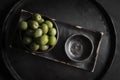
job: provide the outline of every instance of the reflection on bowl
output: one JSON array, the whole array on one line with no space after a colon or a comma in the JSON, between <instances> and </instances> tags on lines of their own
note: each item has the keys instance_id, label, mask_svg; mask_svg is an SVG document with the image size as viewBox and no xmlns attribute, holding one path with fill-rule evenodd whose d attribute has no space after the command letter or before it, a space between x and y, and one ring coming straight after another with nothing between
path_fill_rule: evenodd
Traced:
<instances>
[{"instance_id":1,"label":"reflection on bowl","mask_svg":"<svg viewBox=\"0 0 120 80\"><path fill-rule=\"evenodd\" d=\"M88 59L93 52L94 48L93 42L92 41L88 36L84 34L85 35L81 34L74 34L68 38L65 44L65 49L66 53L70 60L71 58L72 61L79 62L80 62Z\"/></svg>"}]
</instances>

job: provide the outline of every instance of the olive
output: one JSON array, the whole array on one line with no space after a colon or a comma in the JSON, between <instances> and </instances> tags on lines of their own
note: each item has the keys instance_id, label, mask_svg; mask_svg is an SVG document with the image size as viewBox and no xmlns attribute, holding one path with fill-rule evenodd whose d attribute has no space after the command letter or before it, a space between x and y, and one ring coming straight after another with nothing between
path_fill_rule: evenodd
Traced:
<instances>
[{"instance_id":1,"label":"olive","mask_svg":"<svg viewBox=\"0 0 120 80\"><path fill-rule=\"evenodd\" d=\"M44 22L44 21L43 17L42 19L38 20L39 25L40 24Z\"/></svg>"},{"instance_id":2,"label":"olive","mask_svg":"<svg viewBox=\"0 0 120 80\"><path fill-rule=\"evenodd\" d=\"M44 34L47 34L48 33L48 29L49 29L47 24L43 23L41 27L43 31Z\"/></svg>"},{"instance_id":3,"label":"olive","mask_svg":"<svg viewBox=\"0 0 120 80\"><path fill-rule=\"evenodd\" d=\"M49 31L49 35L54 36L56 35L56 29L54 28L50 28Z\"/></svg>"},{"instance_id":4,"label":"olive","mask_svg":"<svg viewBox=\"0 0 120 80\"><path fill-rule=\"evenodd\" d=\"M31 21L29 21L29 23L32 29L37 29L39 27L39 23L37 21L33 20Z\"/></svg>"},{"instance_id":5,"label":"olive","mask_svg":"<svg viewBox=\"0 0 120 80\"><path fill-rule=\"evenodd\" d=\"M23 37L23 43L25 44L29 44L33 41L32 40L31 38L26 36L27 37Z\"/></svg>"},{"instance_id":6,"label":"olive","mask_svg":"<svg viewBox=\"0 0 120 80\"><path fill-rule=\"evenodd\" d=\"M43 29L38 28L40 29L36 29L34 33L34 37L37 38L41 36L42 36L43 31L41 30Z\"/></svg>"},{"instance_id":7,"label":"olive","mask_svg":"<svg viewBox=\"0 0 120 80\"><path fill-rule=\"evenodd\" d=\"M30 37L34 36L33 35L33 31L34 32L32 29L28 29L27 31L26 29L25 35L26 35Z\"/></svg>"},{"instance_id":8,"label":"olive","mask_svg":"<svg viewBox=\"0 0 120 80\"><path fill-rule=\"evenodd\" d=\"M38 50L40 46L37 44L36 43L32 43L30 46L31 49L35 51L37 51Z\"/></svg>"},{"instance_id":9,"label":"olive","mask_svg":"<svg viewBox=\"0 0 120 80\"><path fill-rule=\"evenodd\" d=\"M40 45L46 45L48 43L49 39L48 40L48 35L45 34L43 35L39 38L37 39L39 40L37 40Z\"/></svg>"},{"instance_id":10,"label":"olive","mask_svg":"<svg viewBox=\"0 0 120 80\"><path fill-rule=\"evenodd\" d=\"M49 20L46 20L45 23L49 26L47 27L52 28L53 27L53 23Z\"/></svg>"},{"instance_id":11,"label":"olive","mask_svg":"<svg viewBox=\"0 0 120 80\"><path fill-rule=\"evenodd\" d=\"M22 30L27 30L28 26L28 23L26 21L22 21L20 24L21 31Z\"/></svg>"},{"instance_id":12,"label":"olive","mask_svg":"<svg viewBox=\"0 0 120 80\"><path fill-rule=\"evenodd\" d=\"M50 36L49 39L49 43L48 41L49 45L54 46L56 44L57 40L55 36Z\"/></svg>"},{"instance_id":13,"label":"olive","mask_svg":"<svg viewBox=\"0 0 120 80\"><path fill-rule=\"evenodd\" d=\"M39 13L35 13L33 16L33 19L37 21L40 21L42 18L40 14Z\"/></svg>"},{"instance_id":14,"label":"olive","mask_svg":"<svg viewBox=\"0 0 120 80\"><path fill-rule=\"evenodd\" d=\"M49 46L50 45L41 45L40 47L40 51L41 50L43 51L48 50Z\"/></svg>"}]
</instances>

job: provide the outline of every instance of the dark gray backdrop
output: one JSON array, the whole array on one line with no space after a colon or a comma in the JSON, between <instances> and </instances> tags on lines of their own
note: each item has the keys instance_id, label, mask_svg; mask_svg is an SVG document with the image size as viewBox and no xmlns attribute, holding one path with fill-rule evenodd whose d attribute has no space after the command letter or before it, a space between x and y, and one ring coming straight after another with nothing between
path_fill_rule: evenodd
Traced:
<instances>
[{"instance_id":1,"label":"dark gray backdrop","mask_svg":"<svg viewBox=\"0 0 120 80\"><path fill-rule=\"evenodd\" d=\"M102 4L102 5L106 10L112 18L115 25L116 32L117 36L117 45L116 52L113 63L107 72L108 73L104 76L103 80L120 80L120 75L119 77L120 73L120 61L119 63L120 59L120 52L119 54L120 50L120 42L119 44L120 38L120 8L119 10L120 6L120 0L97 0L98 2ZM2 0L4 1L0 1L0 31L1 33L2 24L4 20L5 17L9 11L12 6L18 1L20 0ZM1 53L0 55L0 80L14 80L5 67L2 62ZM1 37L0 39L1 41Z\"/></svg>"}]
</instances>

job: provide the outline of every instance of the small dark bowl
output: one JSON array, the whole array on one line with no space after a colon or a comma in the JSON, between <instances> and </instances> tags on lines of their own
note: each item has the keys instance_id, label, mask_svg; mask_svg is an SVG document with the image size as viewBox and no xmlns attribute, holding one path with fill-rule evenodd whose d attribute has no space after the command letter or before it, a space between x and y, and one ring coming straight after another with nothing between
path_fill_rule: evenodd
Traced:
<instances>
[{"instance_id":1,"label":"small dark bowl","mask_svg":"<svg viewBox=\"0 0 120 80\"><path fill-rule=\"evenodd\" d=\"M44 51L40 50L35 51L31 50L29 46L25 45L23 42L23 36L21 32L21 29L20 31L20 38L21 42L26 50L33 53L45 53L50 51L56 46L54 45L55 46L50 46L49 49ZM57 44L59 37L59 30L57 25L55 21L50 18L46 16L43 16L41 17L45 20L49 20L53 23L53 27L56 28L57 33L56 36L57 40L56 44ZM29 19L24 19L26 20L30 19L28 18Z\"/></svg>"},{"instance_id":2,"label":"small dark bowl","mask_svg":"<svg viewBox=\"0 0 120 80\"><path fill-rule=\"evenodd\" d=\"M83 34L74 34L68 38L65 44L65 50L67 55L69 59L75 62L81 62L86 60L90 58L89 57L92 55L94 48L94 46L92 41L87 35Z\"/></svg>"}]
</instances>

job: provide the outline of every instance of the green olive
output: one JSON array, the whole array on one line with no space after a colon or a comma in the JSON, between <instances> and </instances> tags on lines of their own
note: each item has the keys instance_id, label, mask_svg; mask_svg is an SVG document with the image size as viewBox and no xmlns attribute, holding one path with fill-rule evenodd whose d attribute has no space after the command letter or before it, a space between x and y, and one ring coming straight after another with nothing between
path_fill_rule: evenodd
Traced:
<instances>
[{"instance_id":1,"label":"green olive","mask_svg":"<svg viewBox=\"0 0 120 80\"><path fill-rule=\"evenodd\" d=\"M28 23L26 21L22 21L20 24L21 31L22 30L27 30L28 26Z\"/></svg>"},{"instance_id":2,"label":"green olive","mask_svg":"<svg viewBox=\"0 0 120 80\"><path fill-rule=\"evenodd\" d=\"M56 35L56 29L54 28L50 28L49 31L49 35L54 36Z\"/></svg>"},{"instance_id":3,"label":"green olive","mask_svg":"<svg viewBox=\"0 0 120 80\"><path fill-rule=\"evenodd\" d=\"M47 34L48 33L48 29L49 29L47 24L43 23L41 27L43 31L44 34Z\"/></svg>"},{"instance_id":4,"label":"green olive","mask_svg":"<svg viewBox=\"0 0 120 80\"><path fill-rule=\"evenodd\" d=\"M56 37L54 36L50 36L49 39L49 43L48 41L49 45L53 46L56 45L57 41Z\"/></svg>"},{"instance_id":5,"label":"green olive","mask_svg":"<svg viewBox=\"0 0 120 80\"><path fill-rule=\"evenodd\" d=\"M34 33L34 37L37 38L41 36L42 36L43 31L41 30L43 29L38 28L40 29L36 29Z\"/></svg>"},{"instance_id":6,"label":"green olive","mask_svg":"<svg viewBox=\"0 0 120 80\"><path fill-rule=\"evenodd\" d=\"M49 20L46 20L45 23L49 26L47 27L52 28L53 27L53 23Z\"/></svg>"},{"instance_id":7,"label":"green olive","mask_svg":"<svg viewBox=\"0 0 120 80\"><path fill-rule=\"evenodd\" d=\"M37 51L40 47L38 44L34 43L33 42L30 46L31 49L35 51Z\"/></svg>"},{"instance_id":8,"label":"green olive","mask_svg":"<svg viewBox=\"0 0 120 80\"><path fill-rule=\"evenodd\" d=\"M29 23L32 29L37 29L39 27L39 23L37 21L33 20L31 21L29 21Z\"/></svg>"},{"instance_id":9,"label":"green olive","mask_svg":"<svg viewBox=\"0 0 120 80\"><path fill-rule=\"evenodd\" d=\"M35 13L33 16L33 19L37 21L40 21L42 18L40 14L39 13Z\"/></svg>"},{"instance_id":10,"label":"green olive","mask_svg":"<svg viewBox=\"0 0 120 80\"><path fill-rule=\"evenodd\" d=\"M44 51L48 50L49 46L50 45L41 45L40 48L40 50Z\"/></svg>"},{"instance_id":11,"label":"green olive","mask_svg":"<svg viewBox=\"0 0 120 80\"><path fill-rule=\"evenodd\" d=\"M43 17L42 19L38 20L39 25L40 24L44 22L44 21Z\"/></svg>"},{"instance_id":12,"label":"green olive","mask_svg":"<svg viewBox=\"0 0 120 80\"><path fill-rule=\"evenodd\" d=\"M27 31L26 29L25 35L26 35L30 37L34 36L33 35L33 31L34 32L32 29L28 29Z\"/></svg>"},{"instance_id":13,"label":"green olive","mask_svg":"<svg viewBox=\"0 0 120 80\"><path fill-rule=\"evenodd\" d=\"M40 45L46 45L48 43L49 39L48 40L48 35L45 34L43 35L39 38L37 39L39 40L37 40Z\"/></svg>"},{"instance_id":14,"label":"green olive","mask_svg":"<svg viewBox=\"0 0 120 80\"><path fill-rule=\"evenodd\" d=\"M23 37L23 43L25 44L29 44L33 41L32 40L31 38L26 36L27 37Z\"/></svg>"}]
</instances>

